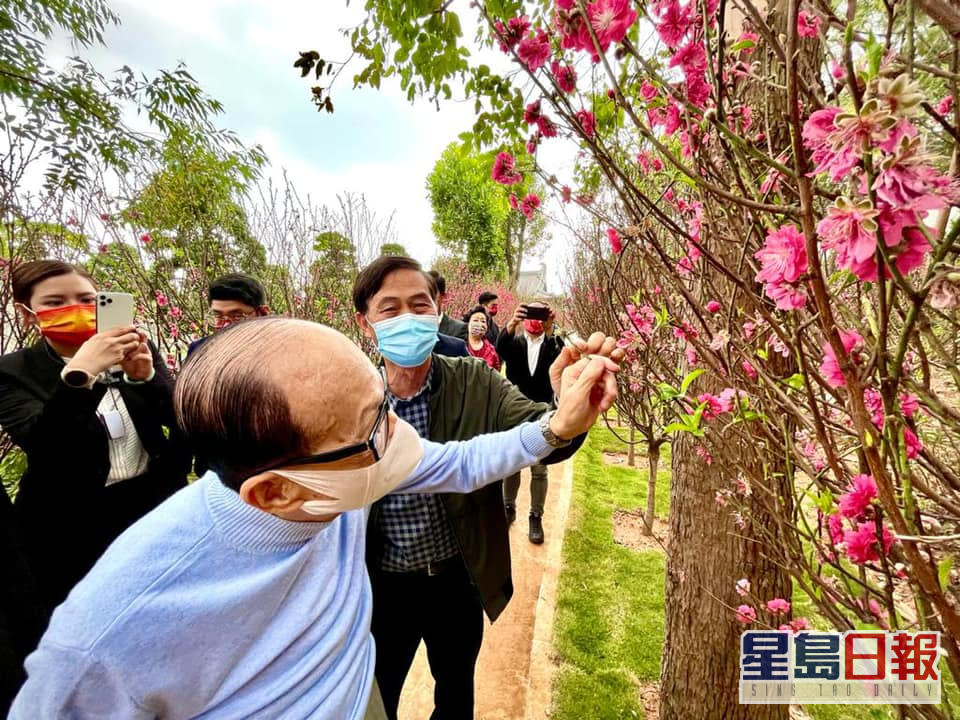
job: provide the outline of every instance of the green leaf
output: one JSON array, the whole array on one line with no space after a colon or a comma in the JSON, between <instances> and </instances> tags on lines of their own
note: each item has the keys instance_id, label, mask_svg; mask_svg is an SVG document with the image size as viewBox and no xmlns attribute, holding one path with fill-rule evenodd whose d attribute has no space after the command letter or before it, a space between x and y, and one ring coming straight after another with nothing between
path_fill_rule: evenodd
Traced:
<instances>
[{"instance_id":1,"label":"green leaf","mask_svg":"<svg viewBox=\"0 0 960 720\"><path fill-rule=\"evenodd\" d=\"M782 382L792 389L798 391L803 389L805 383L803 374L799 373L794 373L794 374L782 380Z\"/></svg>"},{"instance_id":2,"label":"green leaf","mask_svg":"<svg viewBox=\"0 0 960 720\"><path fill-rule=\"evenodd\" d=\"M698 368L689 373L681 382L680 390L680 394L685 395L691 384L701 375L705 373L704 368Z\"/></svg>"},{"instance_id":3,"label":"green leaf","mask_svg":"<svg viewBox=\"0 0 960 720\"><path fill-rule=\"evenodd\" d=\"M732 45L729 49L729 53L735 53L747 49L754 48L757 44L752 40L746 39L738 42Z\"/></svg>"},{"instance_id":4,"label":"green leaf","mask_svg":"<svg viewBox=\"0 0 960 720\"><path fill-rule=\"evenodd\" d=\"M659 397L663 398L665 400L671 400L681 396L684 393L682 393L666 382L662 382L657 385Z\"/></svg>"},{"instance_id":5,"label":"green leaf","mask_svg":"<svg viewBox=\"0 0 960 720\"><path fill-rule=\"evenodd\" d=\"M945 591L949 584L949 577L953 562L953 556L946 556L938 565L938 577L940 585Z\"/></svg>"},{"instance_id":6,"label":"green leaf","mask_svg":"<svg viewBox=\"0 0 960 720\"><path fill-rule=\"evenodd\" d=\"M816 496L816 503L819 510L825 515L832 514L835 502L832 493L829 488L825 488Z\"/></svg>"}]
</instances>

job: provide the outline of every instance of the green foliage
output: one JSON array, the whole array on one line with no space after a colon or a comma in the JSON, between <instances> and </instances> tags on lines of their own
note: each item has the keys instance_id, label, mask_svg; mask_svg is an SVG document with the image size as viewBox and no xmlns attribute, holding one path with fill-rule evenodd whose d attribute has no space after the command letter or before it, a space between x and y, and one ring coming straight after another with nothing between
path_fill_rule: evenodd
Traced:
<instances>
[{"instance_id":1,"label":"green foliage","mask_svg":"<svg viewBox=\"0 0 960 720\"><path fill-rule=\"evenodd\" d=\"M103 42L104 30L119 20L103 0L13 0L0 9L0 101L4 102L5 114L0 120L0 130L36 146L36 155L50 159L44 173L49 187L77 187L88 181L90 164L101 163L111 169L126 170L137 151L158 149L154 136L134 131L125 124L121 115L128 108L137 108L164 137L187 136L199 130L225 146L238 144L233 134L215 130L209 119L221 111L221 104L204 94L183 65L150 78L126 66L106 77L82 57L71 57L63 68L57 69L47 62L48 41L60 32L82 50Z\"/></svg>"},{"instance_id":2,"label":"green foliage","mask_svg":"<svg viewBox=\"0 0 960 720\"><path fill-rule=\"evenodd\" d=\"M0 460L0 480L2 480L3 488L8 494L11 499L15 499L18 490L20 479L26 469L27 462L25 453L17 447L9 447Z\"/></svg>"},{"instance_id":3,"label":"green foliage","mask_svg":"<svg viewBox=\"0 0 960 720\"><path fill-rule=\"evenodd\" d=\"M507 194L489 177L493 159L491 154L476 154L464 145L452 144L446 148L427 179L428 194L434 213L433 230L441 247L465 258L470 271L502 273L505 268L504 246L505 242L505 224L510 211Z\"/></svg>"},{"instance_id":4,"label":"green foliage","mask_svg":"<svg viewBox=\"0 0 960 720\"><path fill-rule=\"evenodd\" d=\"M384 243L381 247L381 255L393 255L410 257L409 253L403 245L399 243Z\"/></svg>"}]
</instances>

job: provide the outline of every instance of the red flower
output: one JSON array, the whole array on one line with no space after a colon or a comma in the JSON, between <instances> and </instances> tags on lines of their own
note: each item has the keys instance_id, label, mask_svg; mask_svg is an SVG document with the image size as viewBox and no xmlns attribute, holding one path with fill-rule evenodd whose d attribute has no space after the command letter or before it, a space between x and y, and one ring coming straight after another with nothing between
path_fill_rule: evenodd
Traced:
<instances>
[{"instance_id":1,"label":"red flower","mask_svg":"<svg viewBox=\"0 0 960 720\"><path fill-rule=\"evenodd\" d=\"M722 307L720 303L715 300L710 300L706 305L706 310L711 313L715 313L719 311Z\"/></svg>"},{"instance_id":2,"label":"red flower","mask_svg":"<svg viewBox=\"0 0 960 720\"><path fill-rule=\"evenodd\" d=\"M517 48L517 54L520 60L528 67L530 71L535 71L542 67L550 57L551 49L548 35L543 29L539 29L534 37L525 37L519 44Z\"/></svg>"},{"instance_id":3,"label":"red flower","mask_svg":"<svg viewBox=\"0 0 960 720\"><path fill-rule=\"evenodd\" d=\"M791 608L791 603L782 598L775 598L767 602L766 606L768 611L774 614L784 614L789 612Z\"/></svg>"},{"instance_id":4,"label":"red flower","mask_svg":"<svg viewBox=\"0 0 960 720\"><path fill-rule=\"evenodd\" d=\"M540 134L544 137L551 138L557 136L557 127L553 121L546 115L543 115L538 119L537 123Z\"/></svg>"},{"instance_id":5,"label":"red flower","mask_svg":"<svg viewBox=\"0 0 960 720\"><path fill-rule=\"evenodd\" d=\"M597 0L587 5L587 13L601 48L605 52L611 43L616 44L622 42L630 28L637 19L638 15L633 9L630 0Z\"/></svg>"},{"instance_id":6,"label":"red flower","mask_svg":"<svg viewBox=\"0 0 960 720\"><path fill-rule=\"evenodd\" d=\"M539 196L533 193L529 193L520 203L520 210L527 219L532 218L533 212L540 206L540 200Z\"/></svg>"},{"instance_id":7,"label":"red flower","mask_svg":"<svg viewBox=\"0 0 960 720\"><path fill-rule=\"evenodd\" d=\"M661 7L661 12L657 26L657 31L661 39L667 46L672 48L677 46L690 29L693 20L692 3L681 6L677 0L670 0Z\"/></svg>"},{"instance_id":8,"label":"red flower","mask_svg":"<svg viewBox=\"0 0 960 720\"><path fill-rule=\"evenodd\" d=\"M522 176L515 169L515 162L513 156L507 152L500 152L496 157L491 172L491 176L494 181L503 185L512 185L521 182Z\"/></svg>"},{"instance_id":9,"label":"red flower","mask_svg":"<svg viewBox=\"0 0 960 720\"><path fill-rule=\"evenodd\" d=\"M845 380L837 358L830 343L826 343L823 347L824 353L824 360L819 368L827 384L834 388L844 386ZM849 355L863 346L863 338L859 333L853 330L845 331L840 329L839 333L845 354Z\"/></svg>"},{"instance_id":10,"label":"red flower","mask_svg":"<svg viewBox=\"0 0 960 720\"><path fill-rule=\"evenodd\" d=\"M800 37L812 38L818 35L821 22L821 18L817 15L801 9L799 13L797 23L797 32Z\"/></svg>"},{"instance_id":11,"label":"red flower","mask_svg":"<svg viewBox=\"0 0 960 720\"><path fill-rule=\"evenodd\" d=\"M844 540L847 555L853 563L862 564L880 559L878 538L875 521L861 522L856 530L844 532ZM884 524L881 532L883 545L882 551L886 556L894 542L894 536Z\"/></svg>"},{"instance_id":12,"label":"red flower","mask_svg":"<svg viewBox=\"0 0 960 720\"><path fill-rule=\"evenodd\" d=\"M611 228L607 230L608 241L612 250L615 254L619 254L622 252L623 246L619 235L616 229Z\"/></svg>"},{"instance_id":13,"label":"red flower","mask_svg":"<svg viewBox=\"0 0 960 720\"><path fill-rule=\"evenodd\" d=\"M517 210L518 208L518 200L515 194L511 193L509 196L509 203L512 209Z\"/></svg>"},{"instance_id":14,"label":"red flower","mask_svg":"<svg viewBox=\"0 0 960 720\"><path fill-rule=\"evenodd\" d=\"M744 604L739 606L737 609L737 614L736 618L738 622L745 624L753 623L756 619L756 612L753 607Z\"/></svg>"},{"instance_id":15,"label":"red flower","mask_svg":"<svg viewBox=\"0 0 960 720\"><path fill-rule=\"evenodd\" d=\"M152 238L149 234L143 233L140 238L140 242L145 245L147 245L151 243L152 242Z\"/></svg>"},{"instance_id":16,"label":"red flower","mask_svg":"<svg viewBox=\"0 0 960 720\"><path fill-rule=\"evenodd\" d=\"M571 66L567 64L561 64L557 61L551 62L551 71L559 88L566 93L573 93L576 89L576 85L577 75L575 69Z\"/></svg>"},{"instance_id":17,"label":"red flower","mask_svg":"<svg viewBox=\"0 0 960 720\"><path fill-rule=\"evenodd\" d=\"M877 489L875 481L872 475L864 474L859 474L854 476L847 492L838 498L839 509L842 516L849 518L858 518L862 516L877 496Z\"/></svg>"},{"instance_id":18,"label":"red flower","mask_svg":"<svg viewBox=\"0 0 960 720\"><path fill-rule=\"evenodd\" d=\"M561 189L561 198L563 203L569 203L571 200L572 189L568 186L564 185Z\"/></svg>"},{"instance_id":19,"label":"red flower","mask_svg":"<svg viewBox=\"0 0 960 720\"><path fill-rule=\"evenodd\" d=\"M585 134L590 138L594 137L595 133L596 123L594 114L591 111L581 110L575 114L576 119L583 129Z\"/></svg>"},{"instance_id":20,"label":"red flower","mask_svg":"<svg viewBox=\"0 0 960 720\"><path fill-rule=\"evenodd\" d=\"M495 27L500 40L500 49L505 53L516 46L527 34L530 28L530 23L526 15L510 19L505 27L501 21L495 22Z\"/></svg>"},{"instance_id":21,"label":"red flower","mask_svg":"<svg viewBox=\"0 0 960 720\"><path fill-rule=\"evenodd\" d=\"M541 102L539 99L527 105L524 112L524 122L528 125L537 123L542 115L541 110Z\"/></svg>"}]
</instances>

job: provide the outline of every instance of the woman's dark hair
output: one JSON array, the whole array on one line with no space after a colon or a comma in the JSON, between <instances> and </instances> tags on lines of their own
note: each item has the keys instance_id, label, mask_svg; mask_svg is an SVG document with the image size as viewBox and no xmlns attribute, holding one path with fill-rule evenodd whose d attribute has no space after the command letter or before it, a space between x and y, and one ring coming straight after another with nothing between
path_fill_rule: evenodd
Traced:
<instances>
[{"instance_id":1,"label":"woman's dark hair","mask_svg":"<svg viewBox=\"0 0 960 720\"><path fill-rule=\"evenodd\" d=\"M92 276L85 270L69 263L57 260L44 259L22 263L15 266L12 273L12 292L14 301L30 308L30 302L35 286L48 278L75 273L92 281Z\"/></svg>"},{"instance_id":2,"label":"woman's dark hair","mask_svg":"<svg viewBox=\"0 0 960 720\"><path fill-rule=\"evenodd\" d=\"M469 323L470 318L475 314L482 313L485 317L488 328L491 324L492 319L487 310L483 306L478 305L466 313L463 317L463 323Z\"/></svg>"},{"instance_id":3,"label":"woman's dark hair","mask_svg":"<svg viewBox=\"0 0 960 720\"><path fill-rule=\"evenodd\" d=\"M237 301L256 309L265 304L265 292L260 282L250 275L235 273L222 276L211 283L209 290L209 300L228 300Z\"/></svg>"},{"instance_id":4,"label":"woman's dark hair","mask_svg":"<svg viewBox=\"0 0 960 720\"><path fill-rule=\"evenodd\" d=\"M414 270L422 273L427 283L431 297L435 298L437 293L436 283L429 273L424 272L420 263L410 257L388 255L379 257L368 265L359 273L353 288L353 301L356 310L361 313L366 313L369 301L380 289L386 277L393 272L400 270Z\"/></svg>"}]
</instances>

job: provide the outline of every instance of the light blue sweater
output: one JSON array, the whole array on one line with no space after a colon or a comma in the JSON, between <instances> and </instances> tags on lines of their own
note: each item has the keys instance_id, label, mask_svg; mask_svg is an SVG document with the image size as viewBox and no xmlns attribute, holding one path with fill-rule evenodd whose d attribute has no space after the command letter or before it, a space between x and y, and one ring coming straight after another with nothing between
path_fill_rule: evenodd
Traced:
<instances>
[{"instance_id":1,"label":"light blue sweater","mask_svg":"<svg viewBox=\"0 0 960 720\"><path fill-rule=\"evenodd\" d=\"M364 561L367 510L348 511L329 523L288 522L249 506L209 472L202 479L174 495L120 536L56 611L38 649L26 661L28 677L9 714L14 720L184 718L262 718L350 720L364 717L373 682L374 643L370 633L371 592ZM551 451L536 424L529 422L513 430L443 445L423 441L424 458L400 492L468 492L544 458Z\"/></svg>"}]
</instances>

